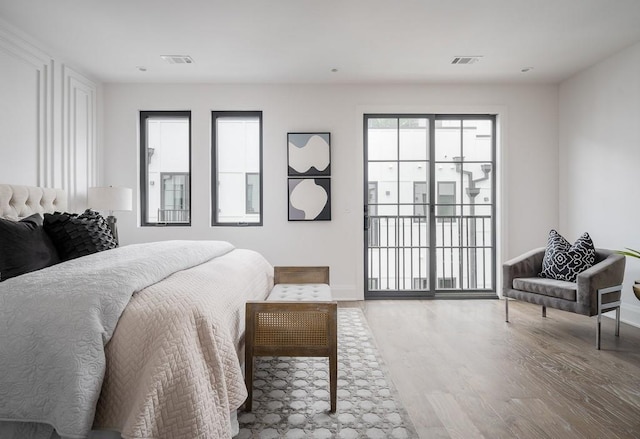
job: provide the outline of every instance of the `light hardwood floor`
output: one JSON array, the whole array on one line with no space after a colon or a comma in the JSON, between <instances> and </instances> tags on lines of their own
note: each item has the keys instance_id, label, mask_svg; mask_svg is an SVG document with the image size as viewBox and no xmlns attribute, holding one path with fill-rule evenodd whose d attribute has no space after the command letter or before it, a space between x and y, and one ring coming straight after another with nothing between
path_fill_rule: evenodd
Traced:
<instances>
[{"instance_id":1,"label":"light hardwood floor","mask_svg":"<svg viewBox=\"0 0 640 439\"><path fill-rule=\"evenodd\" d=\"M541 306L510 300L510 323L504 322L504 302L500 300L376 301L342 303L341 305L362 307L396 388L421 438L555 438L640 438L640 329L622 323L620 338L614 337L614 319L603 318L602 351L595 350L595 319L547 308L547 318L541 317Z\"/></svg>"}]
</instances>

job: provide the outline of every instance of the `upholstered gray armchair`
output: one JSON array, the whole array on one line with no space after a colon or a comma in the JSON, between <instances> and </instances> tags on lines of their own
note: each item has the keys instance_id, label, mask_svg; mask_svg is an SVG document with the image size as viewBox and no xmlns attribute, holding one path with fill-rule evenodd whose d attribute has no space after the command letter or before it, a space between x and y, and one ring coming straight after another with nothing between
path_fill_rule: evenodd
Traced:
<instances>
[{"instance_id":1,"label":"upholstered gray armchair","mask_svg":"<svg viewBox=\"0 0 640 439\"><path fill-rule=\"evenodd\" d=\"M619 336L620 316L620 299L625 266L625 257L610 250L596 249L596 259L594 265L577 276L576 282L569 282L539 277L541 271L545 248L538 248L503 264L503 296L505 300L506 321L509 322L508 303L510 298L521 300L542 306L542 316L546 318L546 306L589 316L597 315L596 347L600 350L601 313L616 309L616 336Z\"/></svg>"}]
</instances>

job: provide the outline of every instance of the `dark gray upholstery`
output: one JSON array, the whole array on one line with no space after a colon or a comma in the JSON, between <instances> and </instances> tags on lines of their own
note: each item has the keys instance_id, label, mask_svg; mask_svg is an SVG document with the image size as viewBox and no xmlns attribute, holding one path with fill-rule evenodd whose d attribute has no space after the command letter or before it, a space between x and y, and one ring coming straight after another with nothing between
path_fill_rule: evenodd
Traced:
<instances>
[{"instance_id":1,"label":"dark gray upholstery","mask_svg":"<svg viewBox=\"0 0 640 439\"><path fill-rule=\"evenodd\" d=\"M625 257L610 250L602 249L596 249L596 260L593 266L578 275L575 283L546 279L537 277L541 270L545 248L539 248L504 263L503 268L503 297L521 300L540 305L590 316L597 315L597 290L604 288L622 284L625 266ZM603 303L613 302L620 300L621 292L608 294Z\"/></svg>"},{"instance_id":2,"label":"dark gray upholstery","mask_svg":"<svg viewBox=\"0 0 640 439\"><path fill-rule=\"evenodd\" d=\"M515 278L513 281L513 285L514 289L561 299L572 301L576 302L576 296L577 284L572 282L536 277L531 278Z\"/></svg>"}]
</instances>

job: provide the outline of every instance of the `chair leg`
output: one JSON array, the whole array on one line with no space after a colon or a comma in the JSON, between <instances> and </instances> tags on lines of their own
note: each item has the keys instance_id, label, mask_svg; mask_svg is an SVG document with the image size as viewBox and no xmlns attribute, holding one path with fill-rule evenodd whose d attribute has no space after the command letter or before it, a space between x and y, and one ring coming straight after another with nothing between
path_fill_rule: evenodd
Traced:
<instances>
[{"instance_id":1,"label":"chair leg","mask_svg":"<svg viewBox=\"0 0 640 439\"><path fill-rule=\"evenodd\" d=\"M600 350L601 346L601 311L599 308L597 318L596 339L596 347L599 351Z\"/></svg>"},{"instance_id":2,"label":"chair leg","mask_svg":"<svg viewBox=\"0 0 640 439\"><path fill-rule=\"evenodd\" d=\"M505 296L505 322L509 322L509 298Z\"/></svg>"},{"instance_id":3,"label":"chair leg","mask_svg":"<svg viewBox=\"0 0 640 439\"><path fill-rule=\"evenodd\" d=\"M542 307L542 317L546 317L546 307L544 304Z\"/></svg>"},{"instance_id":4,"label":"chair leg","mask_svg":"<svg viewBox=\"0 0 640 439\"><path fill-rule=\"evenodd\" d=\"M610 286L612 287L602 288L597 290L597 320L596 343L597 350L600 350L601 328L601 316L603 312L607 312L614 309L616 310L616 324L615 335L619 337L620 314L621 300L610 301L606 303L603 303L603 296L612 293L621 292L622 288L622 285Z\"/></svg>"}]
</instances>

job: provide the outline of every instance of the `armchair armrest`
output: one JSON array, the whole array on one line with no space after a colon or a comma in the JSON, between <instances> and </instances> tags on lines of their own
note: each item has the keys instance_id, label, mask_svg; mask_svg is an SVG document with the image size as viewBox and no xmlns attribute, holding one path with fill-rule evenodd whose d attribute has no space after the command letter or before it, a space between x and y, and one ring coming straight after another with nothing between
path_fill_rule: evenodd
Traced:
<instances>
[{"instance_id":1,"label":"armchair armrest","mask_svg":"<svg viewBox=\"0 0 640 439\"><path fill-rule=\"evenodd\" d=\"M577 302L589 310L591 316L597 314L597 290L613 286L621 285L623 281L626 260L623 255L608 251L602 250L597 250L600 252L607 252L608 256L603 260L584 271L577 276ZM603 303L619 300L621 293L616 291L615 293L609 293L607 298L603 298Z\"/></svg>"},{"instance_id":2,"label":"armchair armrest","mask_svg":"<svg viewBox=\"0 0 640 439\"><path fill-rule=\"evenodd\" d=\"M503 291L503 297L505 297L508 290L513 289L513 279L525 277L535 277L541 272L542 262L544 256L545 248L543 247L532 250L524 254L503 263L503 283L502 287Z\"/></svg>"}]
</instances>

